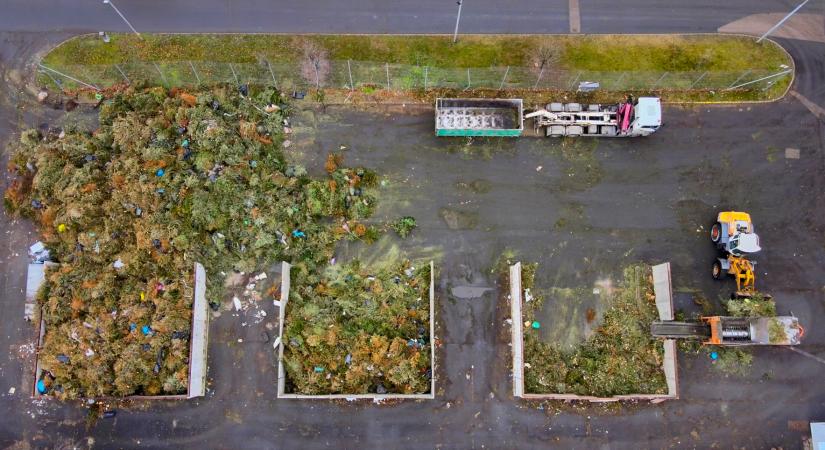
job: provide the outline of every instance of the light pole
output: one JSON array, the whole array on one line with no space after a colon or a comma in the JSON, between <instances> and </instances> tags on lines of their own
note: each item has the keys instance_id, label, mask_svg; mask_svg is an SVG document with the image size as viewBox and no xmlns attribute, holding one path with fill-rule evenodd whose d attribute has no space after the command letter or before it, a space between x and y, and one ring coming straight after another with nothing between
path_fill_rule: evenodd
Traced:
<instances>
[{"instance_id":1,"label":"light pole","mask_svg":"<svg viewBox=\"0 0 825 450\"><path fill-rule=\"evenodd\" d=\"M775 25L762 35L757 41L758 43L765 39L769 35L783 24L787 20L806 4L810 0L805 0L789 13L781 20Z\"/></svg>"},{"instance_id":2,"label":"light pole","mask_svg":"<svg viewBox=\"0 0 825 450\"><path fill-rule=\"evenodd\" d=\"M115 5L111 0L103 0L103 3L106 4L110 5L114 10L137 36L142 39L142 37L139 32L136 31L136 30L126 18L118 9Z\"/></svg>"},{"instance_id":3,"label":"light pole","mask_svg":"<svg viewBox=\"0 0 825 450\"><path fill-rule=\"evenodd\" d=\"M463 0L459 0L456 2L458 6L458 11L457 16L454 33L453 39L453 43L457 43L457 36L459 25Z\"/></svg>"}]
</instances>

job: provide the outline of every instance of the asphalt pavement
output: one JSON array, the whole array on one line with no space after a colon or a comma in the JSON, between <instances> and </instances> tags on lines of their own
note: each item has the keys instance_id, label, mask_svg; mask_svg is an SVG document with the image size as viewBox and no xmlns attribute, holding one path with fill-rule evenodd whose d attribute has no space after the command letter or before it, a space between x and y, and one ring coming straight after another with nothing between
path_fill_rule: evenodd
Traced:
<instances>
[{"instance_id":1,"label":"asphalt pavement","mask_svg":"<svg viewBox=\"0 0 825 450\"><path fill-rule=\"evenodd\" d=\"M453 34L458 8L456 2L449 0L348 0L278 1L256 0L115 0L115 4L138 31L153 32L257 32L296 33L402 33ZM641 0L582 0L580 4L581 33L635 33L714 32L722 25L750 14L788 12L797 4L796 0L730 0L722 2L714 0L679 1ZM70 31L75 32L130 31L111 7L98 0L5 0L0 15L0 31ZM570 31L568 0L548 0L540 2L528 0L464 0L460 25L461 33L566 33ZM821 10L823 0L812 0L805 10Z\"/></svg>"},{"instance_id":2,"label":"asphalt pavement","mask_svg":"<svg viewBox=\"0 0 825 450\"><path fill-rule=\"evenodd\" d=\"M603 277L617 277L617 269L629 261L674 261L674 284L685 293L697 288L714 301L732 284L714 283L706 273L714 252L697 227L710 222L717 208L743 208L755 215L765 248L758 283L778 299L780 312L795 312L810 331L801 349L821 357L825 352L825 329L815 326L825 313L825 262L822 175L825 170L824 123L792 97L766 105L667 107L665 127L649 139L599 142L591 151L600 177L574 180L565 171L571 164L554 142L538 139L465 141L433 138L429 112L305 110L297 118L308 163L340 145L348 146L347 162L369 165L399 181L378 213L389 217L411 212L421 224L409 246L421 255L439 257L439 384L436 400L384 405L277 400L271 345L250 339L256 331L239 327L238 320L225 314L212 324L210 347L210 394L203 400L128 405L115 417L88 428L82 406L29 400L24 357L31 330L22 320L25 248L33 239L31 224L1 216L5 238L0 250L0 303L9 314L0 323L0 340L8 356L0 362L0 445L18 448L583 448L798 448L808 420L825 419L825 390L815 380L824 367L816 360L779 349L758 349L750 375L729 378L715 372L706 358L679 354L682 399L658 405L626 405L621 408L548 406L511 399L507 365L508 335L497 289L471 299L450 296L451 286L498 287L490 268L495 257L507 248L542 264L544 285L583 286ZM265 1L149 1L116 2L137 28L146 31L357 32L451 33L454 25L455 2L336 2L329 0L279 6ZM77 32L127 30L111 9L99 2L8 0L0 17L0 30L64 31L60 33L0 33L0 137L9 138L22 127L66 121L63 112L37 106L17 85L33 55ZM789 11L792 1L746 1L657 4L653 0L621 2L580 1L581 32L705 32L752 13ZM462 32L568 32L568 2L506 2L464 0ZM781 40L794 57L798 72L793 88L820 105L825 104L825 44ZM460 207L478 215L478 226L468 230L452 230L442 221L441 210ZM455 187L477 179L487 182L491 190L478 196ZM784 148L800 149L801 160L784 159ZM683 295L682 309L696 307ZM808 5L821 11L823 2L814 0ZM574 228L557 227L561 217Z\"/></svg>"}]
</instances>

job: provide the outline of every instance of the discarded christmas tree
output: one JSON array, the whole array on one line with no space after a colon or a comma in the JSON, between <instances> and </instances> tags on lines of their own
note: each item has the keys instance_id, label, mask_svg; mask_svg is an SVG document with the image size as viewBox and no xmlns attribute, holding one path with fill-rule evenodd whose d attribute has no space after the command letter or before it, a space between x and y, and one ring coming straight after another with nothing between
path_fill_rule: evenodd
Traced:
<instances>
[{"instance_id":1,"label":"discarded christmas tree","mask_svg":"<svg viewBox=\"0 0 825 450\"><path fill-rule=\"evenodd\" d=\"M430 312L429 296L430 266L413 267L408 261L379 269L362 267L355 262L350 264L329 266L320 277L299 267L292 267L296 282L291 291L284 337L284 364L291 390L303 394L343 394L389 393L408 394L429 392L431 379Z\"/></svg>"},{"instance_id":2,"label":"discarded christmas tree","mask_svg":"<svg viewBox=\"0 0 825 450\"><path fill-rule=\"evenodd\" d=\"M537 330L526 326L524 331L525 391L531 393L573 394L604 397L635 394L662 394L668 391L663 369L663 348L661 343L650 335L650 324L658 318L652 286L652 279L649 266L639 265L625 268L621 284L611 296L599 325L593 334L571 351L561 350L558 345L542 341ZM536 311L541 308L545 297L533 286L537 264L524 264L522 285L533 292L534 299L523 308L523 320L533 323Z\"/></svg>"},{"instance_id":3,"label":"discarded christmas tree","mask_svg":"<svg viewBox=\"0 0 825 450\"><path fill-rule=\"evenodd\" d=\"M375 200L368 190L376 184L376 175L367 169L332 168L326 180L310 179L302 167L289 165L281 149L288 106L279 92L270 88L250 95L249 90L223 86L195 94L160 88L126 90L101 104L99 128L92 133L69 129L64 135L42 135L32 129L23 133L9 167L17 177L5 194L6 209L33 218L40 228L41 237L59 266L49 270L39 300L47 329L39 361L54 378L48 377L50 392L62 398L139 395L178 394L186 391L193 285L193 263L200 262L207 268L210 300L221 299L224 273L252 270L279 260L298 262L309 272L318 272L332 256L336 240L367 230L359 221L371 214Z\"/></svg>"}]
</instances>

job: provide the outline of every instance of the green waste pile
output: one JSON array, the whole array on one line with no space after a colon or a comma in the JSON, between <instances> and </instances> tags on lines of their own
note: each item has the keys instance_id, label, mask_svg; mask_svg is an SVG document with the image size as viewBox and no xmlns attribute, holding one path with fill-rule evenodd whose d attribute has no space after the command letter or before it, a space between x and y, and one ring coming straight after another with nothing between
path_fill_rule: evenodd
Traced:
<instances>
[{"instance_id":1,"label":"green waste pile","mask_svg":"<svg viewBox=\"0 0 825 450\"><path fill-rule=\"evenodd\" d=\"M6 209L31 218L39 225L41 238L59 265L48 271L45 286L38 295L47 330L40 361L51 375L43 380L50 393L60 398L178 394L186 392L194 262L200 262L207 268L208 299L222 299L224 275L234 270L247 272L280 260L299 262L307 273L316 273L332 257L335 243L342 238L356 239L376 232L358 221L370 215L376 201L369 191L376 183L376 175L369 170L340 168L340 157L328 160L326 180L311 179L302 167L289 165L281 151L289 105L280 93L269 87L251 95L246 88L220 86L196 94L160 88L128 89L101 104L98 128L93 134L74 130L44 136L33 129L23 133L9 167L17 176L5 195Z\"/></svg>"},{"instance_id":2,"label":"green waste pile","mask_svg":"<svg viewBox=\"0 0 825 450\"><path fill-rule=\"evenodd\" d=\"M430 266L413 267L408 261L378 270L365 268L356 263L329 266L321 276L299 265L293 267L293 276L297 283L290 292L284 336L284 364L289 382L288 391L303 394L344 394L391 393L408 394L429 392L431 379L430 312L429 296Z\"/></svg>"},{"instance_id":3,"label":"green waste pile","mask_svg":"<svg viewBox=\"0 0 825 450\"><path fill-rule=\"evenodd\" d=\"M650 324L658 318L649 267L640 264L625 268L622 284L615 291L595 333L572 351L562 351L555 345L541 341L538 330L526 326L524 332L525 392L539 394L570 394L605 397L634 394L663 394L668 392L663 369L663 348L661 343L650 335ZM533 284L537 264L525 264L522 270L522 286L533 291L534 300L524 305L523 320L533 323L535 311L542 308L543 297L537 294Z\"/></svg>"},{"instance_id":4,"label":"green waste pile","mask_svg":"<svg viewBox=\"0 0 825 450\"><path fill-rule=\"evenodd\" d=\"M756 293L749 297L738 298L729 300L724 304L729 315L735 317L775 317L777 314L775 302L771 298L760 293Z\"/></svg>"}]
</instances>

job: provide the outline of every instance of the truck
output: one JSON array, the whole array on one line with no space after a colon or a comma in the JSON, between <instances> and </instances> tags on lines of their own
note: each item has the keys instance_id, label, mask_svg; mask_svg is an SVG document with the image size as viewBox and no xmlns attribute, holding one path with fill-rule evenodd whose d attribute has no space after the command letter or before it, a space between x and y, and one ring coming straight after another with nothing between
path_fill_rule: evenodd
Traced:
<instances>
[{"instance_id":1,"label":"truck","mask_svg":"<svg viewBox=\"0 0 825 450\"><path fill-rule=\"evenodd\" d=\"M655 97L641 97L635 100L628 98L624 101L609 105L550 102L543 108L525 113L522 99L505 99L437 98L435 108L435 127L437 136L491 136L516 137L524 135L525 121L531 122L535 136L549 137L578 136L605 137L630 137L647 136L658 130L662 123L660 99Z\"/></svg>"},{"instance_id":2,"label":"truck","mask_svg":"<svg viewBox=\"0 0 825 450\"><path fill-rule=\"evenodd\" d=\"M532 119L534 127L539 133L549 137L578 136L609 137L636 137L647 136L658 130L662 123L661 118L661 103L659 98L651 97L641 97L634 101L631 99L615 104L608 105L552 102L548 104L543 108L526 114L524 119Z\"/></svg>"}]
</instances>

